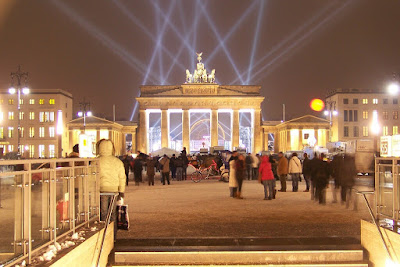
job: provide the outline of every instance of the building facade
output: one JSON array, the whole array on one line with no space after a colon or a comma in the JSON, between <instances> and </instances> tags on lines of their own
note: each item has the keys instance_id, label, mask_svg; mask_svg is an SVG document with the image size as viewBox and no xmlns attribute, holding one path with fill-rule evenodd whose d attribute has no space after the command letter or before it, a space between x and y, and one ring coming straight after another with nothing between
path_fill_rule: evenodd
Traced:
<instances>
[{"instance_id":1,"label":"building facade","mask_svg":"<svg viewBox=\"0 0 400 267\"><path fill-rule=\"evenodd\" d=\"M71 94L61 89L32 89L28 95L21 94L20 101L20 111L18 115L18 96L9 94L7 90L0 91L0 118L1 122L0 129L0 151L4 154L18 151L18 120L20 123L20 152L22 157L27 158L50 158L62 156L63 148L68 149L68 132L64 130L66 127L66 123L72 119L72 107L73 99Z\"/></svg>"},{"instance_id":2,"label":"building facade","mask_svg":"<svg viewBox=\"0 0 400 267\"><path fill-rule=\"evenodd\" d=\"M345 89L338 89L330 91L326 98L326 102L328 113L327 119L331 121L332 134L330 138L332 142L347 141L358 139L373 139L378 136L382 136L398 134L400 125L399 114L400 111L398 101L398 96L393 96L386 92L377 90ZM338 115L333 115L336 111Z\"/></svg>"}]
</instances>

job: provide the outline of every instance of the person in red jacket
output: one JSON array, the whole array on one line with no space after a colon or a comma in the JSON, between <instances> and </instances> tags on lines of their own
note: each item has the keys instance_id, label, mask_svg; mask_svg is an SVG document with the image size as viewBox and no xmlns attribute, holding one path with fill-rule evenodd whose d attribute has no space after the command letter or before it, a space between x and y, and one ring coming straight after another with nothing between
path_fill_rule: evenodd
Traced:
<instances>
[{"instance_id":1,"label":"person in red jacket","mask_svg":"<svg viewBox=\"0 0 400 267\"><path fill-rule=\"evenodd\" d=\"M268 156L263 156L261 160L261 163L259 169L259 174L260 174L259 178L264 186L264 190L265 196L264 200L271 200L273 199L274 189L274 176L272 170L270 161Z\"/></svg>"}]
</instances>

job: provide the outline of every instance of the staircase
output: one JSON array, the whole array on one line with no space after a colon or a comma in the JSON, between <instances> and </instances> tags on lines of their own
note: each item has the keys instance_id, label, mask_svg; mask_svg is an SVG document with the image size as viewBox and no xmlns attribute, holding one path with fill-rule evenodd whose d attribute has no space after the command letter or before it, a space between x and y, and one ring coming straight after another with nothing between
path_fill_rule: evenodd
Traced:
<instances>
[{"instance_id":1,"label":"staircase","mask_svg":"<svg viewBox=\"0 0 400 267\"><path fill-rule=\"evenodd\" d=\"M359 240L349 237L323 237L321 238L191 238L137 239L128 239L118 240L115 249L114 260L109 263L113 266L208 266L214 265L259 266L368 266L368 262L365 257Z\"/></svg>"}]
</instances>

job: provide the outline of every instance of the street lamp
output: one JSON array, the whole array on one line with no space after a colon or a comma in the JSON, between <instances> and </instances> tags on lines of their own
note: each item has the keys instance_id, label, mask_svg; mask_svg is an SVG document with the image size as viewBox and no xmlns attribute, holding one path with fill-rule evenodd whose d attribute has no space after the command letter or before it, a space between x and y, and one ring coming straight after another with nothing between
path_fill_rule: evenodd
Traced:
<instances>
[{"instance_id":1,"label":"street lamp","mask_svg":"<svg viewBox=\"0 0 400 267\"><path fill-rule=\"evenodd\" d=\"M86 121L86 117L90 117L92 116L92 112L90 110L90 102L86 102L84 98L84 101L79 103L80 106L82 110L77 113L78 117L83 117L83 123L84 131L85 133Z\"/></svg>"},{"instance_id":2,"label":"street lamp","mask_svg":"<svg viewBox=\"0 0 400 267\"><path fill-rule=\"evenodd\" d=\"M327 118L329 115L329 142L331 142L332 136L332 123L333 125L332 117L338 115L338 113L336 109L336 101L326 100L325 102L326 104L324 105L328 108L324 111L324 114Z\"/></svg>"},{"instance_id":3,"label":"street lamp","mask_svg":"<svg viewBox=\"0 0 400 267\"><path fill-rule=\"evenodd\" d=\"M387 85L387 91L392 95L396 95L398 94L400 90L400 86L398 80L399 74L393 73L393 81Z\"/></svg>"},{"instance_id":4,"label":"street lamp","mask_svg":"<svg viewBox=\"0 0 400 267\"><path fill-rule=\"evenodd\" d=\"M8 91L9 91L9 93L13 95L13 94L17 93L18 102L17 105L18 113L17 111L18 122L17 143L17 153L18 157L21 155L20 150L20 133L21 129L20 124L20 112L21 106L20 108L21 100L21 90L24 95L30 94L29 93L30 89L26 86L28 77L28 72L23 72L21 71L21 67L19 64L17 71L11 73L11 86ZM25 84L22 88L21 80L24 79L24 84ZM16 87L14 87L14 77L16 80Z\"/></svg>"}]
</instances>

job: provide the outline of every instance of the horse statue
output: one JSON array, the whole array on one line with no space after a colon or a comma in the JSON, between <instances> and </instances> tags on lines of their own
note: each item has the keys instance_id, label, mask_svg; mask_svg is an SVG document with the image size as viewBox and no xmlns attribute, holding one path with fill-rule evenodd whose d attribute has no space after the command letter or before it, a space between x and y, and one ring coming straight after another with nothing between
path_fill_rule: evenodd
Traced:
<instances>
[{"instance_id":1,"label":"horse statue","mask_svg":"<svg viewBox=\"0 0 400 267\"><path fill-rule=\"evenodd\" d=\"M186 82L188 83L192 83L193 76L187 68L186 70Z\"/></svg>"},{"instance_id":2,"label":"horse statue","mask_svg":"<svg viewBox=\"0 0 400 267\"><path fill-rule=\"evenodd\" d=\"M215 69L212 69L211 73L208 75L208 82L211 83L215 83Z\"/></svg>"},{"instance_id":3,"label":"horse statue","mask_svg":"<svg viewBox=\"0 0 400 267\"><path fill-rule=\"evenodd\" d=\"M201 75L199 75L197 70L194 70L193 78L193 82L196 83L200 82L199 81L199 76Z\"/></svg>"},{"instance_id":4,"label":"horse statue","mask_svg":"<svg viewBox=\"0 0 400 267\"><path fill-rule=\"evenodd\" d=\"M203 83L207 83L207 72L205 68L203 71L202 77L201 75L202 81Z\"/></svg>"}]
</instances>

